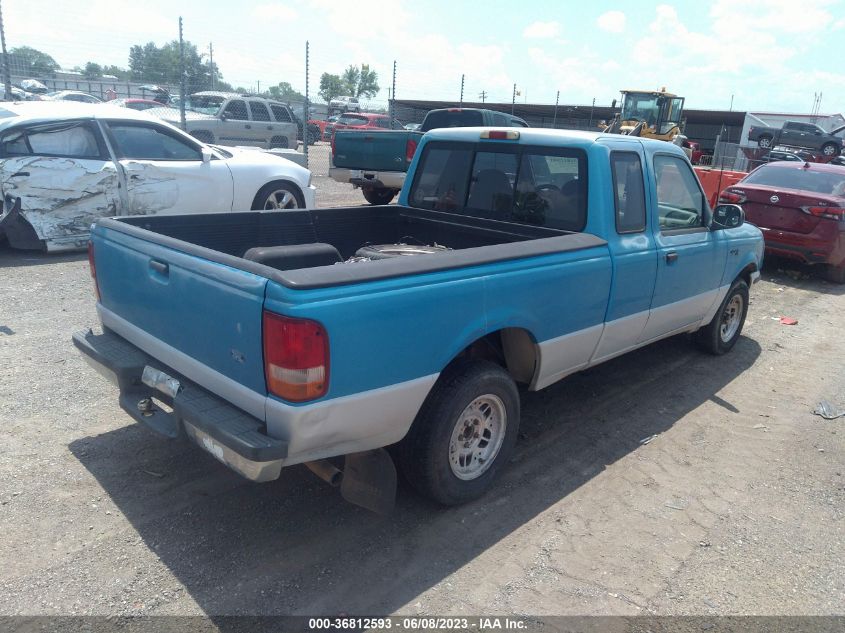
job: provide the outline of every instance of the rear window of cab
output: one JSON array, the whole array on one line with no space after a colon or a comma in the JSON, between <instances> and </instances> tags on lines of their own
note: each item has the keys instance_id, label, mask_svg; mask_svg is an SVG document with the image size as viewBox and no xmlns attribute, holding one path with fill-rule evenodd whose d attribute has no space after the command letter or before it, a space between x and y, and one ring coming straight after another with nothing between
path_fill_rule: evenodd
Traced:
<instances>
[{"instance_id":1,"label":"rear window of cab","mask_svg":"<svg viewBox=\"0 0 845 633\"><path fill-rule=\"evenodd\" d=\"M495 220L534 225L574 232L583 231L587 217L587 170L586 153L576 149L497 144L478 144L432 141L425 145L409 195L409 206Z\"/></svg>"}]
</instances>

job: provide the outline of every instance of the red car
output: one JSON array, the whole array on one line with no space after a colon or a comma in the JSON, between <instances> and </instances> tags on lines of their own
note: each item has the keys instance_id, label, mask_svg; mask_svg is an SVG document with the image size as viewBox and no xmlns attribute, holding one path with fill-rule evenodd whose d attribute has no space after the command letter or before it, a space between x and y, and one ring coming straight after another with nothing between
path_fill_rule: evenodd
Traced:
<instances>
[{"instance_id":1,"label":"red car","mask_svg":"<svg viewBox=\"0 0 845 633\"><path fill-rule=\"evenodd\" d=\"M761 165L740 181L724 190L719 198L719 202L739 204L744 208L746 219L760 228L764 235L766 250L770 253L825 267L826 278L835 283L845 283L845 167L820 163L798 162L774 162Z\"/></svg>"},{"instance_id":2,"label":"red car","mask_svg":"<svg viewBox=\"0 0 845 633\"><path fill-rule=\"evenodd\" d=\"M336 122L327 124L324 131L324 138L331 138L333 131L341 129L401 129L402 125L396 122L393 128L390 123L390 118L388 114L366 113L346 113L339 116Z\"/></svg>"},{"instance_id":3,"label":"red car","mask_svg":"<svg viewBox=\"0 0 845 633\"><path fill-rule=\"evenodd\" d=\"M697 141L685 140L682 142L682 146L690 150L690 160L693 165L698 165L700 161L703 154L700 143Z\"/></svg>"}]
</instances>

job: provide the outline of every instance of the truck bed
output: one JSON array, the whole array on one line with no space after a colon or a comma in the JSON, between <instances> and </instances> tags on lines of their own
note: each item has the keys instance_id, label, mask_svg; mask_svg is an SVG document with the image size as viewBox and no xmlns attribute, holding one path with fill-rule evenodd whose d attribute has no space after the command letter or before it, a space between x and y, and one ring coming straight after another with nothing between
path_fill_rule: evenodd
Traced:
<instances>
[{"instance_id":1,"label":"truck bed","mask_svg":"<svg viewBox=\"0 0 845 633\"><path fill-rule=\"evenodd\" d=\"M186 216L132 216L99 221L100 225L167 247L270 279L290 288L307 289L371 281L412 274L420 274L455 268L601 246L605 241L592 235L392 205L289 212L255 212L231 214L205 214ZM449 249L434 254L394 257L387 259L282 270L244 259L243 255L251 248L314 243L330 244L336 248L344 260L351 258L361 247L374 244L438 244Z\"/></svg>"}]
</instances>

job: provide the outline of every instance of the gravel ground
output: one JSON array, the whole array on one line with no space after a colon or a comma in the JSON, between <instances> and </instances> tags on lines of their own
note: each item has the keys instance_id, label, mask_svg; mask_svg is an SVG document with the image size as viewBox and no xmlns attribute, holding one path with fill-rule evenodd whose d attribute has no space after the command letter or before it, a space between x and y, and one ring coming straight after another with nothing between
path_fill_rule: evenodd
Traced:
<instances>
[{"instance_id":1,"label":"gravel ground","mask_svg":"<svg viewBox=\"0 0 845 633\"><path fill-rule=\"evenodd\" d=\"M523 394L524 419L515 458L491 494L464 507L445 509L422 499L401 482L397 510L387 518L350 506L303 467L286 468L278 482L252 485L190 445L162 440L132 422L117 406L115 389L85 364L70 342L70 333L97 324L85 255L48 256L0 249L0 571L0 614L493 614L845 614L845 418L826 422L810 412L822 397L845 406L844 288L769 268L754 289L745 332L732 353L719 359L698 353L684 336L667 340L574 376L542 392ZM327 185L318 175L321 204L356 204L361 193ZM799 319L794 327L779 324L781 314Z\"/></svg>"}]
</instances>

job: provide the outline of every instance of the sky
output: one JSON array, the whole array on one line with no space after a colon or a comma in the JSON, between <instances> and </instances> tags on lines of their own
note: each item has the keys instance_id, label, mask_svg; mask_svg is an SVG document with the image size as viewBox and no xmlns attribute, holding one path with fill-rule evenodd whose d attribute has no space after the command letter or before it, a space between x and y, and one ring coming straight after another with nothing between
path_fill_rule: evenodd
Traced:
<instances>
[{"instance_id":1,"label":"sky","mask_svg":"<svg viewBox=\"0 0 845 633\"><path fill-rule=\"evenodd\" d=\"M845 0L755 0L583 2L537 0L469 2L458 0L243 0L223 3L216 0L87 0L6 0L2 6L8 48L26 44L49 54L65 69L93 61L127 67L129 46L152 41L159 45L178 38L178 16L183 17L185 38L204 50L213 42L214 59L226 81L251 89L287 81L300 91L305 89L305 43L310 45L309 93L315 99L322 72L339 73L348 65L366 63L377 71L382 89L373 102L387 103L395 60L397 99L459 100L463 74L465 100L474 101L484 91L488 102L510 103L515 83L519 102L554 104L559 90L561 104L610 104L622 89L665 89L685 97L687 108L809 113L819 92L821 113L845 112L845 74L840 45L845 37Z\"/></svg>"}]
</instances>

